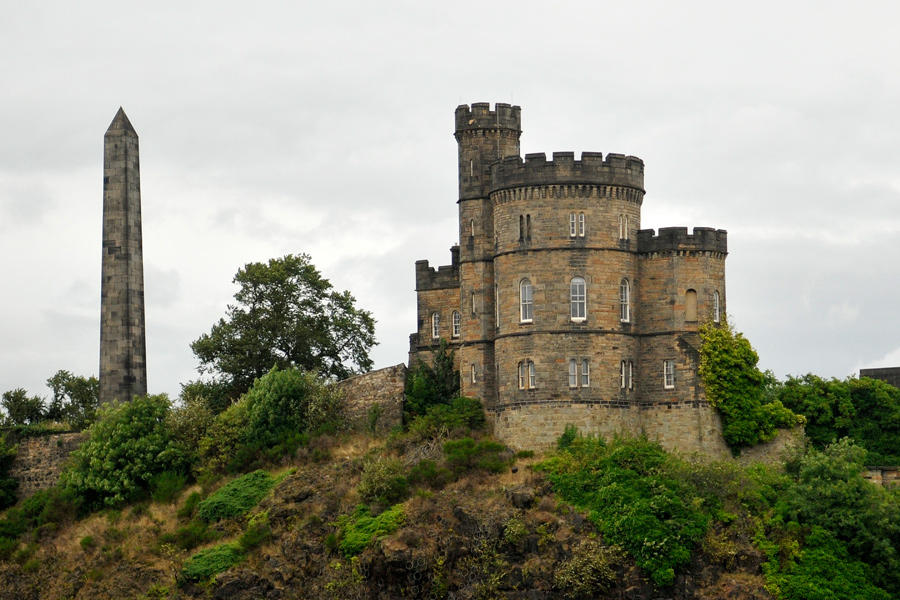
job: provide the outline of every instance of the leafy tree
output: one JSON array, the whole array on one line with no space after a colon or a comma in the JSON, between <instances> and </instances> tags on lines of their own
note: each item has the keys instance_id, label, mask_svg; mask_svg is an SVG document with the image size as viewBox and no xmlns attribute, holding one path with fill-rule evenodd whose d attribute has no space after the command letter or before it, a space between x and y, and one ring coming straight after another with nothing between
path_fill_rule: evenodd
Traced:
<instances>
[{"instance_id":1,"label":"leafy tree","mask_svg":"<svg viewBox=\"0 0 900 600\"><path fill-rule=\"evenodd\" d=\"M89 428L89 438L72 455L72 465L62 474L61 481L88 509L120 505L147 494L156 475L166 471L179 473L186 470L185 452L172 437L166 425L170 404L166 394L152 396L136 397L130 402L104 405L100 408L97 421Z\"/></svg>"},{"instance_id":2,"label":"leafy tree","mask_svg":"<svg viewBox=\"0 0 900 600\"><path fill-rule=\"evenodd\" d=\"M771 373L760 371L757 366L758 355L746 338L724 321L720 325L708 323L700 327L701 344L700 353L701 358L699 370L709 402L718 409L722 417L724 438L733 450L767 441L774 437L778 428L792 427L802 422L802 418L783 406L779 400L773 398L772 388L777 386L777 381Z\"/></svg>"},{"instance_id":3,"label":"leafy tree","mask_svg":"<svg viewBox=\"0 0 900 600\"><path fill-rule=\"evenodd\" d=\"M77 376L65 370L60 370L46 381L53 394L53 398L48 406L46 419L56 421L68 421L71 426L78 429L84 429L92 423L96 416L96 412L99 405L99 380L93 376L88 378Z\"/></svg>"},{"instance_id":4,"label":"leafy tree","mask_svg":"<svg viewBox=\"0 0 900 600\"><path fill-rule=\"evenodd\" d=\"M851 437L861 446L868 450L867 464L900 464L900 389L881 381L868 378L831 379L827 380L811 374L800 377L788 379L779 391L779 397L786 407L805 416L807 420L806 433L811 442L819 449L844 437Z\"/></svg>"},{"instance_id":5,"label":"leafy tree","mask_svg":"<svg viewBox=\"0 0 900 600\"><path fill-rule=\"evenodd\" d=\"M180 400L182 404L201 404L214 415L222 412L233 402L231 386L225 378L220 377L211 381L195 380L181 384Z\"/></svg>"},{"instance_id":6,"label":"leafy tree","mask_svg":"<svg viewBox=\"0 0 900 600\"><path fill-rule=\"evenodd\" d=\"M23 387L2 393L2 402L0 402L5 410L9 422L14 425L18 425L33 424L41 421L45 415L45 411L44 400L37 396L33 396L29 397L27 392Z\"/></svg>"},{"instance_id":7,"label":"leafy tree","mask_svg":"<svg viewBox=\"0 0 900 600\"><path fill-rule=\"evenodd\" d=\"M220 375L232 387L232 398L249 389L255 379L264 376L273 366L283 369L298 367L326 378L344 378L355 373L368 371L373 364L367 352L374 343L374 321L370 313L355 306L355 300L349 292L337 292L310 262L310 256L303 254L271 259L266 263L249 263L239 270L233 281L241 287L234 296L236 303L228 306L225 317L190 345L201 364L200 371Z\"/></svg>"},{"instance_id":8,"label":"leafy tree","mask_svg":"<svg viewBox=\"0 0 900 600\"><path fill-rule=\"evenodd\" d=\"M407 420L427 413L429 408L436 405L450 404L453 399L459 396L460 386L459 371L454 368L454 352L450 350L447 341L441 338L439 347L434 353L431 367L420 360L407 374L404 409Z\"/></svg>"}]
</instances>

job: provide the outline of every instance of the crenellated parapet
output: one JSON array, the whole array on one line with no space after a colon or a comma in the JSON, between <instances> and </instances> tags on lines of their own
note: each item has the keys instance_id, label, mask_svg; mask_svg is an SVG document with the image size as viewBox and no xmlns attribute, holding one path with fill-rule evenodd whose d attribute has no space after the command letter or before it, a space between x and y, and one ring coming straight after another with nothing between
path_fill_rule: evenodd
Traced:
<instances>
[{"instance_id":1,"label":"crenellated parapet","mask_svg":"<svg viewBox=\"0 0 900 600\"><path fill-rule=\"evenodd\" d=\"M468 130L491 129L509 129L519 133L521 129L521 107L503 103L495 103L495 110L490 110L490 103L474 103L470 105L461 105L456 108L455 115L455 128L457 133Z\"/></svg>"},{"instance_id":2,"label":"crenellated parapet","mask_svg":"<svg viewBox=\"0 0 900 600\"><path fill-rule=\"evenodd\" d=\"M575 160L575 152L554 152L549 162L544 153L526 154L524 160L517 156L507 157L493 165L491 169L491 191L526 186L541 186L565 184L586 184L629 187L643 192L644 176L644 163L640 158L618 154L609 154L604 158L602 153L590 152L583 152L580 160Z\"/></svg>"},{"instance_id":3,"label":"crenellated parapet","mask_svg":"<svg viewBox=\"0 0 900 600\"><path fill-rule=\"evenodd\" d=\"M639 230L638 235L638 253L645 253L669 252L674 251L711 252L723 254L727 254L727 231L719 229L700 227L693 228L693 233L689 235L687 227L661 227L658 234L652 229Z\"/></svg>"},{"instance_id":4,"label":"crenellated parapet","mask_svg":"<svg viewBox=\"0 0 900 600\"><path fill-rule=\"evenodd\" d=\"M453 246L451 249L452 265L448 265L440 266L436 268L430 267L428 260L418 260L415 264L416 291L421 291L454 288L458 288L460 284L459 263L459 246Z\"/></svg>"}]
</instances>

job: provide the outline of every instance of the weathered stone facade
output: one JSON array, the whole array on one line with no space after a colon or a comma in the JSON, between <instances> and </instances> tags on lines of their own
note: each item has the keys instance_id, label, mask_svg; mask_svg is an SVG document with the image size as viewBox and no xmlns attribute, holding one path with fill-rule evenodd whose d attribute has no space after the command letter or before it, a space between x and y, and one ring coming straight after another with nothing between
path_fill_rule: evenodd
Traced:
<instances>
[{"instance_id":1,"label":"weathered stone facade","mask_svg":"<svg viewBox=\"0 0 900 600\"><path fill-rule=\"evenodd\" d=\"M99 399L102 403L117 400L131 400L134 395L145 395L147 391L141 209L138 136L121 107L111 123L104 137L103 218L101 290L101 322L99 379L100 385Z\"/></svg>"},{"instance_id":2,"label":"weathered stone facade","mask_svg":"<svg viewBox=\"0 0 900 600\"><path fill-rule=\"evenodd\" d=\"M886 487L894 487L900 485L900 467L868 467L863 477L874 483L882 485Z\"/></svg>"},{"instance_id":3,"label":"weathered stone facade","mask_svg":"<svg viewBox=\"0 0 900 600\"><path fill-rule=\"evenodd\" d=\"M428 360L442 337L452 345L461 374L461 392L483 400L499 437L513 446L536 448L551 445L569 422L588 433L642 432L673 449L719 455L725 450L718 414L707 403L697 375L700 322L724 315L727 232L706 228L662 228L657 232L640 229L644 174L644 162L633 156L584 152L577 161L573 152L519 156L521 109L515 105L478 103L458 107L455 114L459 184L459 245L453 247L451 265L431 268L426 260L416 262L417 332L410 336L410 362Z\"/></svg>"},{"instance_id":4,"label":"weathered stone facade","mask_svg":"<svg viewBox=\"0 0 900 600\"><path fill-rule=\"evenodd\" d=\"M37 491L50 488L57 483L60 475L71 453L86 439L86 435L82 433L64 433L21 439L17 444L17 453L10 470L10 475L19 481L18 498L25 498Z\"/></svg>"},{"instance_id":5,"label":"weathered stone facade","mask_svg":"<svg viewBox=\"0 0 900 600\"><path fill-rule=\"evenodd\" d=\"M890 384L896 387L900 388L900 367L888 367L886 368L882 368L860 369L859 376L862 377L867 377L880 380Z\"/></svg>"},{"instance_id":6,"label":"weathered stone facade","mask_svg":"<svg viewBox=\"0 0 900 600\"><path fill-rule=\"evenodd\" d=\"M370 428L374 419L376 433L384 433L402 424L404 393L407 368L403 363L394 366L355 376L336 383L335 387L339 390L345 401L345 415L353 428L363 430Z\"/></svg>"}]
</instances>

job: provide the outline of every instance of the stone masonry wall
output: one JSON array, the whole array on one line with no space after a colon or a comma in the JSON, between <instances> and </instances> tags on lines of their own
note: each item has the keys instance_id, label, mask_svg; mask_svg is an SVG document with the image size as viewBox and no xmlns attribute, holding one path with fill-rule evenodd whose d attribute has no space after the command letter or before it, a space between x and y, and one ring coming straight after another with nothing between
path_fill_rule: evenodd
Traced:
<instances>
[{"instance_id":1,"label":"stone masonry wall","mask_svg":"<svg viewBox=\"0 0 900 600\"><path fill-rule=\"evenodd\" d=\"M346 403L346 413L348 420L355 429L368 429L371 411L375 406L379 406L380 413L376 423L376 432L385 433L394 427L402 424L402 416L406 375L407 369L403 363L394 366L355 376L336 383L335 386L343 396Z\"/></svg>"},{"instance_id":2,"label":"stone masonry wall","mask_svg":"<svg viewBox=\"0 0 900 600\"><path fill-rule=\"evenodd\" d=\"M10 475L19 481L18 498L25 498L37 491L50 488L57 483L60 474L69 456L87 437L82 433L64 433L39 437L25 438L17 442L17 454L10 470Z\"/></svg>"}]
</instances>

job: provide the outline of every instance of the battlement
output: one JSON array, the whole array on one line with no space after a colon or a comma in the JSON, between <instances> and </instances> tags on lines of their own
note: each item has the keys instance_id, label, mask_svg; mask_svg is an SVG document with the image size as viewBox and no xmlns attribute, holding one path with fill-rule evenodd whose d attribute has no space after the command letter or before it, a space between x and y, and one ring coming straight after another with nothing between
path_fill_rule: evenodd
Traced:
<instances>
[{"instance_id":1,"label":"battlement","mask_svg":"<svg viewBox=\"0 0 900 600\"><path fill-rule=\"evenodd\" d=\"M644 163L640 158L618 154L607 154L606 159L600 152L583 152L580 160L575 160L575 152L554 152L549 162L544 153L527 153L524 160L517 156L508 157L493 165L491 169L492 182L491 191L514 187L533 185L574 184L615 185L631 187L643 191L644 173Z\"/></svg>"},{"instance_id":2,"label":"battlement","mask_svg":"<svg viewBox=\"0 0 900 600\"><path fill-rule=\"evenodd\" d=\"M490 103L473 103L470 109L469 105L461 105L456 108L455 115L455 128L458 133L463 130L482 129L495 129L500 128L511 129L519 132L521 128L521 108L504 103L495 103L495 110L490 110Z\"/></svg>"},{"instance_id":3,"label":"battlement","mask_svg":"<svg viewBox=\"0 0 900 600\"><path fill-rule=\"evenodd\" d=\"M416 291L433 290L437 289L458 288L460 284L459 271L459 245L454 245L451 249L451 265L444 265L436 268L430 267L428 260L422 260L416 261L415 266Z\"/></svg>"},{"instance_id":4,"label":"battlement","mask_svg":"<svg viewBox=\"0 0 900 600\"><path fill-rule=\"evenodd\" d=\"M661 227L658 234L652 229L639 230L638 235L638 253L647 253L678 250L719 252L723 254L727 253L727 231L723 230L704 227L693 227L693 234L688 234L688 227Z\"/></svg>"}]
</instances>

